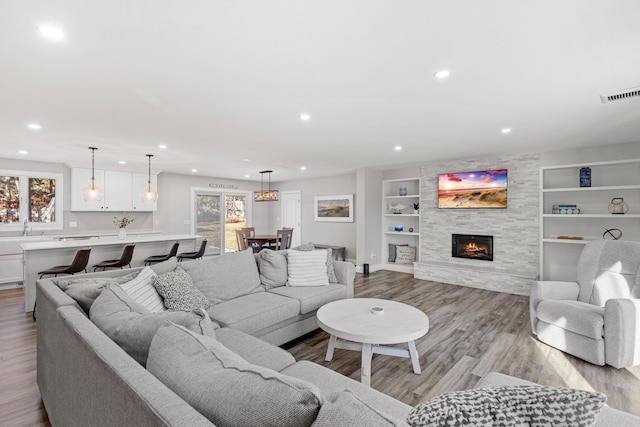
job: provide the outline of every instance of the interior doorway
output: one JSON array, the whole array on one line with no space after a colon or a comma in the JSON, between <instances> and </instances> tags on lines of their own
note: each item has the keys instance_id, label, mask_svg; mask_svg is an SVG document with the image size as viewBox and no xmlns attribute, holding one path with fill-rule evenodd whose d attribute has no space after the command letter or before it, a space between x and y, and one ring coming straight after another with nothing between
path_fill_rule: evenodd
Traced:
<instances>
[{"instance_id":1,"label":"interior doorway","mask_svg":"<svg viewBox=\"0 0 640 427\"><path fill-rule=\"evenodd\" d=\"M301 220L301 190L293 190L291 191L284 191L281 193L282 197L281 202L281 219L282 217L281 227L286 227L293 228L294 230L292 237L291 247L299 246L301 243L302 227Z\"/></svg>"}]
</instances>

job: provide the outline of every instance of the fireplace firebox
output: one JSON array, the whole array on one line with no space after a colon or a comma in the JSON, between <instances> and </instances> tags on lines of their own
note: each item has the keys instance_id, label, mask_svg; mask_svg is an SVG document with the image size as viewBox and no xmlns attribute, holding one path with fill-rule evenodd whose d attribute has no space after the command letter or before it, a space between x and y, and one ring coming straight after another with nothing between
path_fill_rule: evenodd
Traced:
<instances>
[{"instance_id":1,"label":"fireplace firebox","mask_svg":"<svg viewBox=\"0 0 640 427\"><path fill-rule=\"evenodd\" d=\"M474 259L488 261L493 261L493 236L479 235L452 234L452 257Z\"/></svg>"}]
</instances>

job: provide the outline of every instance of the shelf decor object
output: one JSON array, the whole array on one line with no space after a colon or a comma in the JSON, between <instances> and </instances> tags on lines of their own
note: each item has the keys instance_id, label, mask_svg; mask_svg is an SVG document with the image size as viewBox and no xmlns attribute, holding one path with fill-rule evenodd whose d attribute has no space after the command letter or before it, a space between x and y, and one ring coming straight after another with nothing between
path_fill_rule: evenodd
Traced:
<instances>
[{"instance_id":1,"label":"shelf decor object","mask_svg":"<svg viewBox=\"0 0 640 427\"><path fill-rule=\"evenodd\" d=\"M579 178L580 187L591 187L591 168L587 167L582 167L580 170L580 180Z\"/></svg>"},{"instance_id":2,"label":"shelf decor object","mask_svg":"<svg viewBox=\"0 0 640 427\"><path fill-rule=\"evenodd\" d=\"M624 198L614 197L614 199L613 197L609 206L609 212L612 214L624 214L628 211L628 207L624 202Z\"/></svg>"},{"instance_id":3,"label":"shelf decor object","mask_svg":"<svg viewBox=\"0 0 640 427\"><path fill-rule=\"evenodd\" d=\"M85 188L84 188L82 193L84 201L98 202L102 200L102 191L96 187L95 182L94 152L99 148L93 147L88 147L92 153L92 164L91 169L92 173L89 185Z\"/></svg>"},{"instance_id":4,"label":"shelf decor object","mask_svg":"<svg viewBox=\"0 0 640 427\"><path fill-rule=\"evenodd\" d=\"M151 158L154 156L151 154L145 154L148 158L148 178L146 187L142 194L142 203L156 203L158 196L157 192L152 188L151 181Z\"/></svg>"}]
</instances>

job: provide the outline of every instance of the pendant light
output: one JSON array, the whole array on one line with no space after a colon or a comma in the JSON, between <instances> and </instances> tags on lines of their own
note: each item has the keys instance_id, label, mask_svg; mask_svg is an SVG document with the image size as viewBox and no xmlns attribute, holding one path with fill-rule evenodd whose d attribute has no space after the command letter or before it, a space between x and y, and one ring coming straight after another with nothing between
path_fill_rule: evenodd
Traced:
<instances>
[{"instance_id":1,"label":"pendant light","mask_svg":"<svg viewBox=\"0 0 640 427\"><path fill-rule=\"evenodd\" d=\"M270 186L271 176L272 170L266 170L258 172L261 174L261 190L254 192L254 202L274 201L278 201L278 190L271 190ZM268 174L268 190L265 191L263 187L263 180L264 174Z\"/></svg>"},{"instance_id":2,"label":"pendant light","mask_svg":"<svg viewBox=\"0 0 640 427\"><path fill-rule=\"evenodd\" d=\"M146 154L149 163L148 170L148 178L147 185L145 189L142 194L142 199L143 203L156 203L158 196L157 191L153 190L151 183L151 158L154 156L151 154Z\"/></svg>"},{"instance_id":3,"label":"pendant light","mask_svg":"<svg viewBox=\"0 0 640 427\"><path fill-rule=\"evenodd\" d=\"M88 186L82 190L83 200L88 201L97 202L102 200L102 192L95 184L95 179L94 156L94 152L99 148L93 147L88 147L92 152L92 173L90 182Z\"/></svg>"}]
</instances>

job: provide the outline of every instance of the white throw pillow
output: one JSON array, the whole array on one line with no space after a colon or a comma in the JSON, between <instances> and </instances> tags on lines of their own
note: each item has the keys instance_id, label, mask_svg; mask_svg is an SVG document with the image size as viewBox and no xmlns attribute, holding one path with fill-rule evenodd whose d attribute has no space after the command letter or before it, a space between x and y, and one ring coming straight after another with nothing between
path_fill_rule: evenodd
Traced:
<instances>
[{"instance_id":1,"label":"white throw pillow","mask_svg":"<svg viewBox=\"0 0 640 427\"><path fill-rule=\"evenodd\" d=\"M288 279L287 286L329 286L326 263L327 261L327 250L313 251L302 251L292 250L288 252Z\"/></svg>"},{"instance_id":2,"label":"white throw pillow","mask_svg":"<svg viewBox=\"0 0 640 427\"><path fill-rule=\"evenodd\" d=\"M126 283L119 285L133 300L153 313L161 312L166 310L162 298L159 294L154 286L154 281L157 276L150 267L145 267L134 279Z\"/></svg>"}]
</instances>

